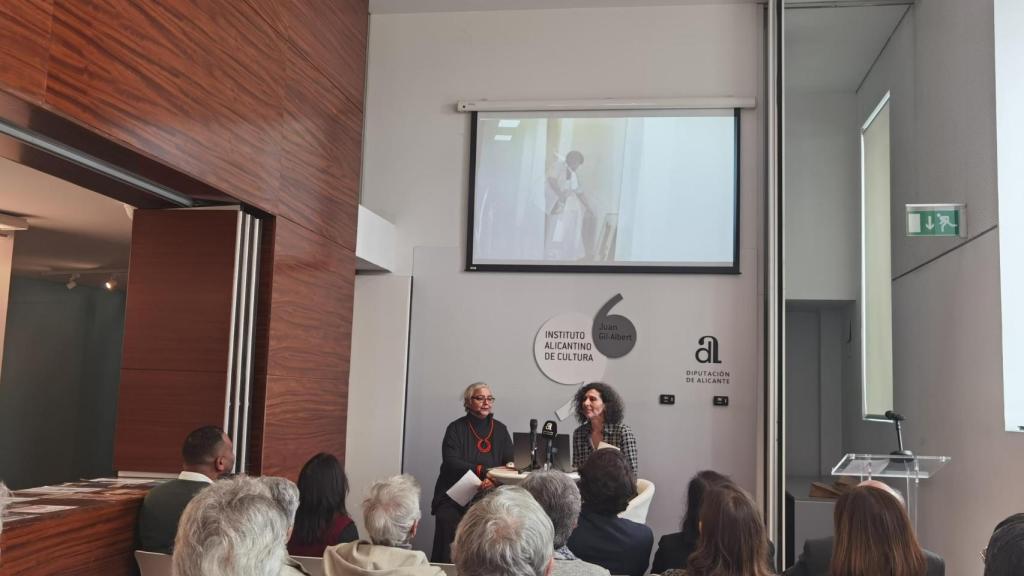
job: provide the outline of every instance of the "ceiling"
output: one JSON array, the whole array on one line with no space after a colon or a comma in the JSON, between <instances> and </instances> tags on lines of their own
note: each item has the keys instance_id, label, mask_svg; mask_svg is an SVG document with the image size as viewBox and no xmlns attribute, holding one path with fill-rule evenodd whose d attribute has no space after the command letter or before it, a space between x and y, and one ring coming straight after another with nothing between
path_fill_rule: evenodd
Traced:
<instances>
[{"instance_id":1,"label":"ceiling","mask_svg":"<svg viewBox=\"0 0 1024 576\"><path fill-rule=\"evenodd\" d=\"M120 202L4 158L0 158L0 211L27 219L30 229L15 233L13 265L13 274L21 276L32 276L66 282L69 277L48 275L52 271L87 271L91 269L127 269L129 262L131 223L124 205ZM94 285L102 284L108 277L83 274L80 283Z\"/></svg>"},{"instance_id":2,"label":"ceiling","mask_svg":"<svg viewBox=\"0 0 1024 576\"><path fill-rule=\"evenodd\" d=\"M852 92L856 90L908 8L906 5L860 7L793 9L785 12L785 89L810 92Z\"/></svg>"},{"instance_id":3,"label":"ceiling","mask_svg":"<svg viewBox=\"0 0 1024 576\"><path fill-rule=\"evenodd\" d=\"M669 6L704 4L756 4L760 0L369 0L369 10L371 14L385 14L408 13L513 10L630 7Z\"/></svg>"}]
</instances>

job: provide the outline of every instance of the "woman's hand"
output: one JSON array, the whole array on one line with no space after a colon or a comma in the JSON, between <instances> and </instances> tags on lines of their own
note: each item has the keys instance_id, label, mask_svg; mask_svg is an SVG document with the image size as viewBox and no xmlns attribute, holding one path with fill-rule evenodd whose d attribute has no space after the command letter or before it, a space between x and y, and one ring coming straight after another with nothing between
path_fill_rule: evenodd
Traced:
<instances>
[{"instance_id":1,"label":"woman's hand","mask_svg":"<svg viewBox=\"0 0 1024 576\"><path fill-rule=\"evenodd\" d=\"M495 488L495 484L493 480L489 478L483 480L478 487L478 491L483 491Z\"/></svg>"}]
</instances>

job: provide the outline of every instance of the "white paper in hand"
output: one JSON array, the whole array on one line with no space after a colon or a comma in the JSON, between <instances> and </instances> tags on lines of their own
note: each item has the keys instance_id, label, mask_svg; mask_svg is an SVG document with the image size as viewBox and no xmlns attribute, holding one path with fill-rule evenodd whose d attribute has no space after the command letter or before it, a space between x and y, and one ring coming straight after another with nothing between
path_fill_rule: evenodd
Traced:
<instances>
[{"instance_id":1,"label":"white paper in hand","mask_svg":"<svg viewBox=\"0 0 1024 576\"><path fill-rule=\"evenodd\" d=\"M471 499L475 496L482 481L471 471L467 471L465 475L446 492L449 497L461 506L466 506Z\"/></svg>"}]
</instances>

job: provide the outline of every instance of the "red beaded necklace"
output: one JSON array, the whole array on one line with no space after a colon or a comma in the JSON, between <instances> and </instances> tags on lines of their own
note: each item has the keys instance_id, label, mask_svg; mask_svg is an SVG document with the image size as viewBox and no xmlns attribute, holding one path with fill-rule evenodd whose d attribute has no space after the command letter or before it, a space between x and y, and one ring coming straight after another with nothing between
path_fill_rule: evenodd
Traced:
<instances>
[{"instance_id":1,"label":"red beaded necklace","mask_svg":"<svg viewBox=\"0 0 1024 576\"><path fill-rule=\"evenodd\" d=\"M494 422L492 418L490 425L490 429L486 437L482 437L476 433L471 421L467 420L467 424L472 434L477 440L476 446L479 452L486 454L491 452L492 448L491 438L494 430Z\"/></svg>"}]
</instances>

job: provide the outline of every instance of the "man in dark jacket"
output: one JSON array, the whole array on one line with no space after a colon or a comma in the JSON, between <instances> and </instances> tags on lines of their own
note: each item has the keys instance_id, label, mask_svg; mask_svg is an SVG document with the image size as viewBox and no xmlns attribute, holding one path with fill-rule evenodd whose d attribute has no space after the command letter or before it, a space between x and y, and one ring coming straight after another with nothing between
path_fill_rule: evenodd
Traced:
<instances>
[{"instance_id":1,"label":"man in dark jacket","mask_svg":"<svg viewBox=\"0 0 1024 576\"><path fill-rule=\"evenodd\" d=\"M154 488L145 497L139 513L136 536L138 550L168 554L172 552L179 520L185 507L198 492L225 474L230 473L234 465L234 455L232 441L218 426L205 426L189 433L182 448L183 470L178 477Z\"/></svg>"}]
</instances>

